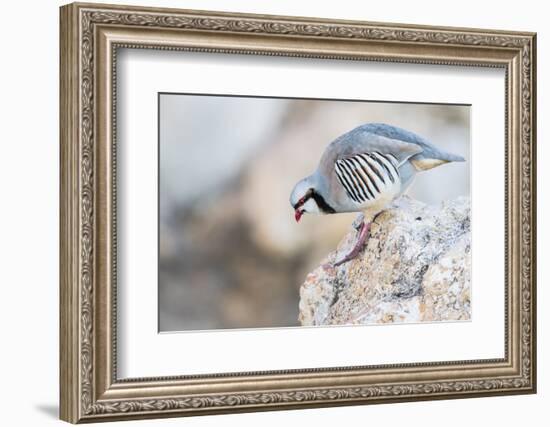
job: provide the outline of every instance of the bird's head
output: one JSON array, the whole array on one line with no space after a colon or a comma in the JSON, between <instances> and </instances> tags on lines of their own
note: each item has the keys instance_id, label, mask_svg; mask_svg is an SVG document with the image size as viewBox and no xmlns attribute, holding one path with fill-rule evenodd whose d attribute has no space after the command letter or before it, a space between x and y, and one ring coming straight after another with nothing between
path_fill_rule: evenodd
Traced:
<instances>
[{"instance_id":1,"label":"bird's head","mask_svg":"<svg viewBox=\"0 0 550 427\"><path fill-rule=\"evenodd\" d=\"M290 198L290 202L295 212L295 219L298 223L304 213L313 213L317 214L321 212L316 200L316 190L311 178L310 176L297 183L292 192Z\"/></svg>"}]
</instances>

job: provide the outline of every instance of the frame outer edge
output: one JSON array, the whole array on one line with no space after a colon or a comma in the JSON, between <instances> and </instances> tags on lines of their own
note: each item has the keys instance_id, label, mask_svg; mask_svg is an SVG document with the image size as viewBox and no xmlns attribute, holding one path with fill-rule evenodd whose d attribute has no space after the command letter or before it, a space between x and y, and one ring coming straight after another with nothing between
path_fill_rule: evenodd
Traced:
<instances>
[{"instance_id":1,"label":"frame outer edge","mask_svg":"<svg viewBox=\"0 0 550 427\"><path fill-rule=\"evenodd\" d=\"M95 317L98 294L95 291L98 276L92 271L98 259L95 258L95 242L98 224L93 221L97 207L95 108L95 67L90 74L89 61L94 67L94 37L89 34L87 8L102 15L100 20L111 25L115 13L135 11L147 15L149 12L162 11L170 14L193 13L191 24L182 23L181 28L249 34L258 31L255 25L261 25L260 32L277 36L284 33L269 18L282 20L289 29L288 34L299 38L326 37L324 40L365 39L361 26L376 23L357 23L358 28L348 28L348 23L341 21L333 23L345 25L346 33L333 33L328 21L317 21L317 18L263 17L261 15L234 14L80 3L60 7L60 151L61 175L61 197L60 197L60 418L71 423L525 393L536 392L535 319L536 264L536 34L467 29L456 41L454 31L461 31L457 28L403 26L397 35L397 41L416 41L431 46L484 45L527 53L522 59L529 61L526 86L519 85L523 98L523 111L531 116L521 123L531 136L522 140L528 152L522 160L528 163L518 171L527 177L519 196L530 190L523 201L530 206L522 210L530 210L523 217L531 227L526 232L528 246L526 254L528 284L524 288L524 342L518 356L528 362L521 378L461 381L457 383L464 390L453 389L453 383L398 384L396 396L392 386L376 388L374 395L364 394L358 388L307 390L305 389L176 398L125 399L97 400L95 356L97 343L90 321ZM234 19L242 16L248 27L235 26ZM142 24L130 20L131 25L150 25L146 15ZM387 31L392 30L394 24L385 24ZM436 32L426 37L422 32Z\"/></svg>"},{"instance_id":2,"label":"frame outer edge","mask_svg":"<svg viewBox=\"0 0 550 427\"><path fill-rule=\"evenodd\" d=\"M79 419L79 361L80 357L79 346L79 283L78 279L79 263L79 249L78 228L78 163L78 123L79 119L78 104L78 29L77 8L73 5L60 6L60 34L59 38L60 58L59 100L60 104L59 130L60 138L60 243L60 274L59 293L60 311L59 328L60 396L59 419L75 424Z\"/></svg>"},{"instance_id":3,"label":"frame outer edge","mask_svg":"<svg viewBox=\"0 0 550 427\"><path fill-rule=\"evenodd\" d=\"M532 230L531 239L531 318L531 388L533 393L537 394L537 291L537 205L537 105L537 32L531 35L531 73L530 78L531 86L530 90L531 96L530 111L531 123L530 121L531 135L531 204L531 228Z\"/></svg>"}]
</instances>

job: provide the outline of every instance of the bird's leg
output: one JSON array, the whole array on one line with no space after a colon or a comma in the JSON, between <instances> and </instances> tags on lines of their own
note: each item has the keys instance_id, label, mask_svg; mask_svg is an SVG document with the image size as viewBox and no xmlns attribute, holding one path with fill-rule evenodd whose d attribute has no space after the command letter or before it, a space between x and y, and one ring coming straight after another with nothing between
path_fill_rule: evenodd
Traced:
<instances>
[{"instance_id":1,"label":"bird's leg","mask_svg":"<svg viewBox=\"0 0 550 427\"><path fill-rule=\"evenodd\" d=\"M370 231L371 223L366 223L363 221L355 228L358 230L358 234L356 242L354 246L351 251L347 254L340 260L334 263L334 266L338 266L347 262L355 258L360 252L363 248L368 238Z\"/></svg>"},{"instance_id":2,"label":"bird's leg","mask_svg":"<svg viewBox=\"0 0 550 427\"><path fill-rule=\"evenodd\" d=\"M356 242L354 246L351 251L347 254L340 260L334 263L334 266L338 266L343 264L353 259L358 255L365 245L367 241L370 234L370 229L372 224L378 217L382 212L375 215L372 221L368 223L365 223L364 218L364 214L360 213L353 223L353 227L357 230L358 234Z\"/></svg>"}]
</instances>

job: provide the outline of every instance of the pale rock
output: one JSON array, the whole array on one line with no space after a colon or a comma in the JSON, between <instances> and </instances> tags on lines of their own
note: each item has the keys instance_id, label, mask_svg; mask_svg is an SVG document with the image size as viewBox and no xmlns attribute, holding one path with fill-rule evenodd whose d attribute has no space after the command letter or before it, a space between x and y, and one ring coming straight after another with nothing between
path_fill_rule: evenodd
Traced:
<instances>
[{"instance_id":1,"label":"pale rock","mask_svg":"<svg viewBox=\"0 0 550 427\"><path fill-rule=\"evenodd\" d=\"M342 240L335 251L329 254L319 267L309 274L300 289L299 320L303 326L323 325L364 324L471 320L470 298L471 253L470 218L470 199L463 196L436 206L429 206L404 195L379 216L373 224L367 245L357 258L337 267L331 265L351 249L356 237L356 231L352 229Z\"/></svg>"}]
</instances>

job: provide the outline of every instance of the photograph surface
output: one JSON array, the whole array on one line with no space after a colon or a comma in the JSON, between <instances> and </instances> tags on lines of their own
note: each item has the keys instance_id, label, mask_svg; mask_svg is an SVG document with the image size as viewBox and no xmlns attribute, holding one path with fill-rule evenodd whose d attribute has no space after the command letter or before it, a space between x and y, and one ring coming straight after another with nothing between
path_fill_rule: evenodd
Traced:
<instances>
[{"instance_id":1,"label":"photograph surface","mask_svg":"<svg viewBox=\"0 0 550 427\"><path fill-rule=\"evenodd\" d=\"M159 332L246 328L388 324L471 320L470 105L426 104L369 101L159 93Z\"/></svg>"}]
</instances>

